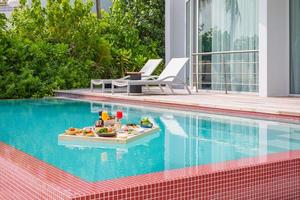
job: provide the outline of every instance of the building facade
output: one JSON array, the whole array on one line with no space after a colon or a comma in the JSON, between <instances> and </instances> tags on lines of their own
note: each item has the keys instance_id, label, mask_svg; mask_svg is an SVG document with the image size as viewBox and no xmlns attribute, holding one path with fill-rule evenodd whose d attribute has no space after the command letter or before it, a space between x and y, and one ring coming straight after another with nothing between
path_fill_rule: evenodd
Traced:
<instances>
[{"instance_id":1,"label":"building facade","mask_svg":"<svg viewBox=\"0 0 300 200\"><path fill-rule=\"evenodd\" d=\"M167 61L174 57L190 57L190 62L181 74L185 81L198 90L238 92L255 93L261 96L279 96L300 95L300 0L166 0L166 59Z\"/></svg>"}]
</instances>

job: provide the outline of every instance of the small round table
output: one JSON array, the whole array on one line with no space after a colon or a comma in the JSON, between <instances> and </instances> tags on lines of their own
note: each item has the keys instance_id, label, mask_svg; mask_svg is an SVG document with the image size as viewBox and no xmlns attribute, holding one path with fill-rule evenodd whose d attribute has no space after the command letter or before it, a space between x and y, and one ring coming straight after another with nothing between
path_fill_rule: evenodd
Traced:
<instances>
[{"instance_id":1,"label":"small round table","mask_svg":"<svg viewBox=\"0 0 300 200\"><path fill-rule=\"evenodd\" d=\"M129 79L132 80L141 80L143 72L126 72L127 75L129 75ZM129 92L132 93L142 93L142 86L140 85L131 85L130 88Z\"/></svg>"}]
</instances>

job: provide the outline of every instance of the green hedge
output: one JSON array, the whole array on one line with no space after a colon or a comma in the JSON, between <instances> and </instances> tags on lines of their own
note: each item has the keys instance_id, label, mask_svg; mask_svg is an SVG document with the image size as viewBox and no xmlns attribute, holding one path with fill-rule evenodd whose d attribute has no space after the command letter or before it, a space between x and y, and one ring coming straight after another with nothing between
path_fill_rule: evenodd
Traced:
<instances>
[{"instance_id":1,"label":"green hedge","mask_svg":"<svg viewBox=\"0 0 300 200\"><path fill-rule=\"evenodd\" d=\"M102 11L102 19L98 19L90 11L94 3L90 1L84 4L82 0L75 0L74 4L67 0L56 0L48 1L47 7L42 7L39 0L33 0L31 7L24 5L14 11L11 19L7 20L2 14L0 20L0 98L25 98L49 96L53 95L53 89L66 89L88 87L91 78L115 78L123 75L125 70L139 70L147 59L152 58L163 57L164 51L163 45L164 41L164 5L162 0L143 0L137 1L115 0L109 13Z\"/></svg>"}]
</instances>

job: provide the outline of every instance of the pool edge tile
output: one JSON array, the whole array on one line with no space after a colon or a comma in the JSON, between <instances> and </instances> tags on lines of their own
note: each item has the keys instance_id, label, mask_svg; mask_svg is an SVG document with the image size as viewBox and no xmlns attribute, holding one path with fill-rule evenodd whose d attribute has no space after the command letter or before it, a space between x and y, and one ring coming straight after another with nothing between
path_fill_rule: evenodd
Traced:
<instances>
[{"instance_id":1,"label":"pool edge tile","mask_svg":"<svg viewBox=\"0 0 300 200\"><path fill-rule=\"evenodd\" d=\"M207 184L206 179L213 183L224 184L229 180L231 174L242 173L247 170L253 173L260 173L260 176L268 179L270 174L263 173L263 169L273 167L272 170L274 171L285 165L289 166L293 169L298 166L299 184L299 192L300 190L300 150L272 154L264 156L236 160L213 164L172 170L142 175L134 176L111 180L97 182L93 183L84 181L72 175L35 158L8 145L0 142L0 156L20 168L27 171L44 183L45 191L45 195L51 194L54 199L58 198L60 195L65 199L75 199L84 197L91 198L95 198L103 196L104 199L117 199L118 195L122 200L124 195L130 199L132 197L148 197L149 194L156 198L165 196L172 197L172 192L175 188L180 187L179 191L184 192L183 187L188 187L192 191L197 190L197 185L199 186ZM35 167L41 167L47 170L36 174ZM298 163L291 167L289 163ZM45 178L45 173L50 176ZM192 195L188 192L184 195ZM237 177L237 180L244 182ZM288 174L289 170L284 173ZM34 167L27 167L30 165ZM250 180L254 178L252 176ZM194 183L197 183L195 187ZM244 174L243 176L248 176ZM208 195L213 193L208 193Z\"/></svg>"}]
</instances>

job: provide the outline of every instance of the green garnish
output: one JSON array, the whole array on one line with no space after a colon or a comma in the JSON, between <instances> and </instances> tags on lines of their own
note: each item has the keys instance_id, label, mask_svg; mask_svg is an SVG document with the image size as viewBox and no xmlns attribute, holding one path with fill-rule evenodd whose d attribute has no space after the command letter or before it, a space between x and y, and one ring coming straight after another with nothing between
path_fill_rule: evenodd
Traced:
<instances>
[{"instance_id":1,"label":"green garnish","mask_svg":"<svg viewBox=\"0 0 300 200\"><path fill-rule=\"evenodd\" d=\"M148 118L144 118L141 120L141 124L145 125L152 124L150 120Z\"/></svg>"},{"instance_id":2,"label":"green garnish","mask_svg":"<svg viewBox=\"0 0 300 200\"><path fill-rule=\"evenodd\" d=\"M99 134L104 133L108 133L108 129L106 128L102 128L98 130L97 133L101 133Z\"/></svg>"}]
</instances>

